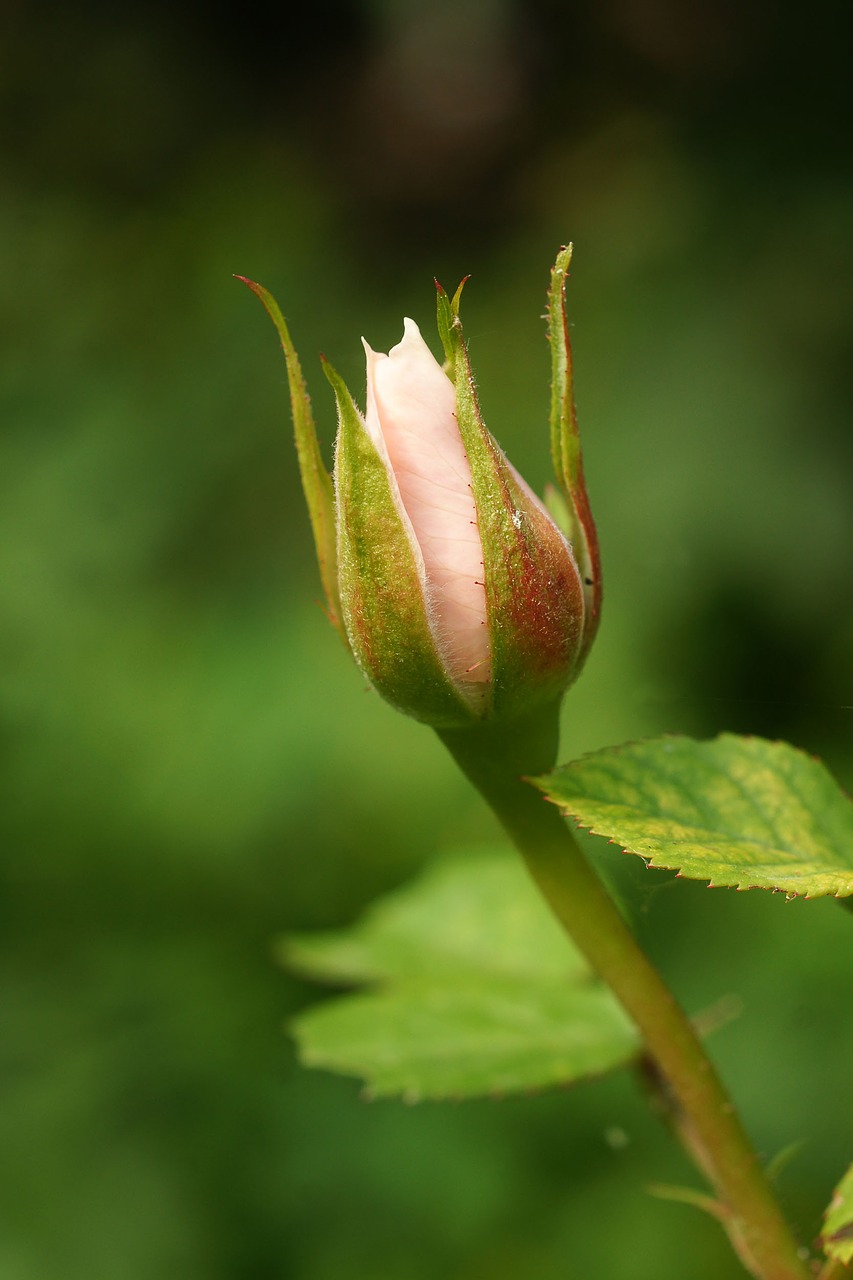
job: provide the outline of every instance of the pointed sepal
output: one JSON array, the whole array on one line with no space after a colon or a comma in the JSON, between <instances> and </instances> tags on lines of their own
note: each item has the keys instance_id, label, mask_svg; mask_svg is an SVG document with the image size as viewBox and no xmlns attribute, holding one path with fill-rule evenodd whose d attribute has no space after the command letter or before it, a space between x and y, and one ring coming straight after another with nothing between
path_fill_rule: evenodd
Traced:
<instances>
[{"instance_id":1,"label":"pointed sepal","mask_svg":"<svg viewBox=\"0 0 853 1280\"><path fill-rule=\"evenodd\" d=\"M460 286L452 300L438 287L438 326L455 386L458 425L471 466L473 490L484 557L484 576L492 658L491 717L509 718L530 712L534 707L551 701L565 689L577 670L584 633L584 592L578 567L568 543L545 508L511 466L483 423L459 315Z\"/></svg>"},{"instance_id":2,"label":"pointed sepal","mask_svg":"<svg viewBox=\"0 0 853 1280\"><path fill-rule=\"evenodd\" d=\"M339 416L335 464L335 496L338 515L337 561L341 607L350 646L359 665L378 692L401 711L434 726L458 727L474 721L477 711L467 703L451 679L440 656L430 623L423 561L384 458L380 455L344 382L331 365L324 361L324 371L335 393Z\"/></svg>"},{"instance_id":3,"label":"pointed sepal","mask_svg":"<svg viewBox=\"0 0 853 1280\"><path fill-rule=\"evenodd\" d=\"M552 459L557 480L565 498L569 528L567 532L583 579L586 615L580 662L584 659L597 631L601 605L601 570L598 540L585 486L579 433L574 400L572 354L566 303L566 286L572 255L572 244L561 248L552 271L548 297L549 342L551 351L552 375L550 422Z\"/></svg>"},{"instance_id":4,"label":"pointed sepal","mask_svg":"<svg viewBox=\"0 0 853 1280\"><path fill-rule=\"evenodd\" d=\"M298 460L302 485L309 513L328 616L344 641L348 642L342 619L337 576L336 551L336 526L333 483L322 457L309 395L298 357L283 316L274 298L265 288L243 276L236 276L257 295L274 323L285 355Z\"/></svg>"}]
</instances>

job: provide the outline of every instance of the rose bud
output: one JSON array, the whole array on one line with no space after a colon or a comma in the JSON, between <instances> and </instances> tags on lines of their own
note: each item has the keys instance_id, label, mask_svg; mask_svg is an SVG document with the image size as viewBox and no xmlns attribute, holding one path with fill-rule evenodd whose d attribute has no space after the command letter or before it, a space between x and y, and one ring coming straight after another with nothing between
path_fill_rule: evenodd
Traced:
<instances>
[{"instance_id":1,"label":"rose bud","mask_svg":"<svg viewBox=\"0 0 853 1280\"><path fill-rule=\"evenodd\" d=\"M439 730L497 720L507 723L558 699L579 670L597 626L601 590L597 544L584 486L572 395L571 356L563 295L571 247L557 257L549 297L553 380L551 424L552 451L560 492L551 495L548 510L513 468L483 424L459 319L460 288L452 300L438 286L438 325L446 359L440 366L412 320L405 320L403 340L385 356L367 346L367 399L363 416L336 371L324 364L339 406L333 485L321 458L301 369L280 312L267 292L252 284L276 322L286 355L301 471L313 526L329 613L371 683L390 703Z\"/></svg>"}]
</instances>

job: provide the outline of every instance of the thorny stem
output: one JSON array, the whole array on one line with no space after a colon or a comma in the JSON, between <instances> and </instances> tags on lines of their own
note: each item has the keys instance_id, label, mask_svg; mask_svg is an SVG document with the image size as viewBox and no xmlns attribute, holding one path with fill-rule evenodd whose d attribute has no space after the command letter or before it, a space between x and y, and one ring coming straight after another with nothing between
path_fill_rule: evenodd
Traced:
<instances>
[{"instance_id":1,"label":"thorny stem","mask_svg":"<svg viewBox=\"0 0 853 1280\"><path fill-rule=\"evenodd\" d=\"M501 728L493 725L438 733L468 778L482 794L523 856L531 874L563 927L619 1000L640 1031L660 1089L664 1093L681 1140L714 1189L730 1241L746 1269L759 1280L808 1280L809 1273L731 1102L685 1013L632 935L605 888L585 858L557 809L538 794L522 777L549 771L556 758L557 732L556 706L533 718Z\"/></svg>"}]
</instances>

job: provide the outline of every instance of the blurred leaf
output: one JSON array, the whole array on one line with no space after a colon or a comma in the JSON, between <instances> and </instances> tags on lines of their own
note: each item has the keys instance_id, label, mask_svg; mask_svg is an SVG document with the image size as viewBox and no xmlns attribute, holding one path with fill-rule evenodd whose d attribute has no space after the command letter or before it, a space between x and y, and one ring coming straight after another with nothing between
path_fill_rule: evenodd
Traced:
<instances>
[{"instance_id":1,"label":"blurred leaf","mask_svg":"<svg viewBox=\"0 0 853 1280\"><path fill-rule=\"evenodd\" d=\"M286 938L280 951L289 967L326 981L381 983L375 991L346 996L307 1011L293 1023L303 1063L362 1077L373 1096L401 1095L409 1101L513 1092L568 1082L624 1064L638 1051L637 1035L611 995L593 979L581 957L570 946L527 880L522 866L506 853L446 857L432 867L417 883L385 898L349 931Z\"/></svg>"},{"instance_id":2,"label":"blurred leaf","mask_svg":"<svg viewBox=\"0 0 853 1280\"><path fill-rule=\"evenodd\" d=\"M674 735L604 750L565 765L535 782L550 799L590 830L647 859L650 866L677 870L683 876L739 888L761 887L809 897L833 894L841 898L853 893L853 805L820 762L785 743L725 734L708 743Z\"/></svg>"},{"instance_id":3,"label":"blurred leaf","mask_svg":"<svg viewBox=\"0 0 853 1280\"><path fill-rule=\"evenodd\" d=\"M479 850L445 856L429 866L416 882L390 894L371 906L361 921L344 931L288 935L281 945L281 958L286 965L316 979L356 984L382 979L456 975L463 970L499 976L579 980L589 975L586 961L573 947L529 881L521 861L506 853Z\"/></svg>"},{"instance_id":4,"label":"blurred leaf","mask_svg":"<svg viewBox=\"0 0 853 1280\"><path fill-rule=\"evenodd\" d=\"M444 981L411 981L378 993L341 998L307 1013L293 1023L304 1064L359 1076L367 1082L370 1096L402 1095L405 1101L497 1095L566 1083L622 1065L636 1053L637 1041L629 1023L604 988L522 980L462 977L454 982L449 977Z\"/></svg>"},{"instance_id":5,"label":"blurred leaf","mask_svg":"<svg viewBox=\"0 0 853 1280\"><path fill-rule=\"evenodd\" d=\"M821 1238L826 1255L844 1264L853 1261L853 1166L852 1164L836 1188L831 1202L826 1214Z\"/></svg>"}]
</instances>

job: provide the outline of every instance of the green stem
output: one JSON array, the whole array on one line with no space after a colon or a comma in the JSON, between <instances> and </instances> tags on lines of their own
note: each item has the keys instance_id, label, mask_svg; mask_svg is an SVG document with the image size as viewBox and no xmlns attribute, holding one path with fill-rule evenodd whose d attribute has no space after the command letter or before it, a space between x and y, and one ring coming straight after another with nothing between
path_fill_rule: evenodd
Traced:
<instances>
[{"instance_id":1,"label":"green stem","mask_svg":"<svg viewBox=\"0 0 853 1280\"><path fill-rule=\"evenodd\" d=\"M675 1114L677 1126L687 1148L710 1181L721 1204L729 1237L745 1268L761 1280L806 1280L809 1274L733 1106L685 1013L635 940L605 888L584 857L560 813L523 780L522 773L533 775L548 771L556 759L557 729L556 706L525 722L438 733L464 772L484 797L525 859L528 869L566 931L614 993L643 1035L648 1055Z\"/></svg>"}]
</instances>

